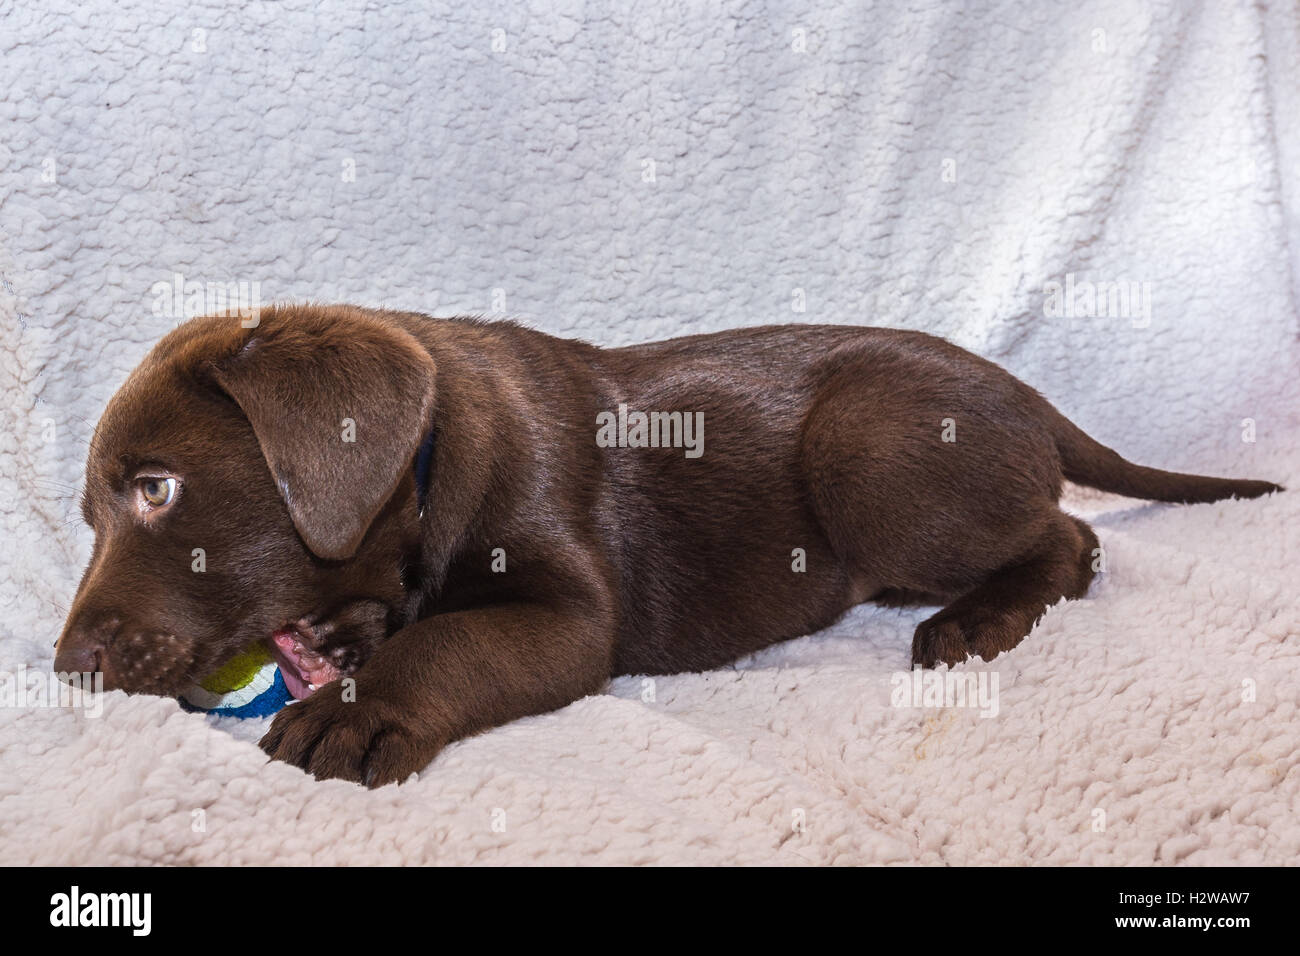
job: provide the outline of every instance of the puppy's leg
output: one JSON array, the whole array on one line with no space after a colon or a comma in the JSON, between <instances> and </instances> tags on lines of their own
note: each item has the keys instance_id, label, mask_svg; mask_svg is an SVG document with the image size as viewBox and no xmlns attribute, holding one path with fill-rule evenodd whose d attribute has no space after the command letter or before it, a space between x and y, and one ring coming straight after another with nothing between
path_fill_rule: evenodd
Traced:
<instances>
[{"instance_id":1,"label":"puppy's leg","mask_svg":"<svg viewBox=\"0 0 1300 956\"><path fill-rule=\"evenodd\" d=\"M522 603L436 615L408 626L385 641L356 674L353 694L338 680L279 713L259 745L273 758L293 764L320 778L343 778L375 787L402 780L426 766L447 743L521 717L556 709L602 688L610 673L611 631L589 607L582 613Z\"/></svg>"},{"instance_id":2,"label":"puppy's leg","mask_svg":"<svg viewBox=\"0 0 1300 956\"><path fill-rule=\"evenodd\" d=\"M1064 597L1082 597L1091 579L1095 534L1057 508L1062 479L1059 454L1051 430L1042 420L1040 399L997 367L928 345L858 360L844 355L823 378L802 427L801 450L813 509L835 552L863 592L887 599L913 592L938 595L952 603L915 631L913 662L924 666L961 661L972 653L989 658L1020 643L1048 605Z\"/></svg>"},{"instance_id":3,"label":"puppy's leg","mask_svg":"<svg viewBox=\"0 0 1300 956\"><path fill-rule=\"evenodd\" d=\"M989 660L1021 642L1050 605L1062 598L1083 597L1093 576L1094 549L1099 546L1094 531L1082 521L1057 511L1031 550L1017 560L991 573L985 581L918 626L913 637L913 666L932 667L939 663L956 664L973 655Z\"/></svg>"}]
</instances>

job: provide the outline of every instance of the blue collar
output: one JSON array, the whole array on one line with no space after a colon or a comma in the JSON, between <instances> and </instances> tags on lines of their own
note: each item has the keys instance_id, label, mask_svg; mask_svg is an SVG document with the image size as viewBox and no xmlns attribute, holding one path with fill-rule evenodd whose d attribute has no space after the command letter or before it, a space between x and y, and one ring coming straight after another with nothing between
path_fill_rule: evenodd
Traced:
<instances>
[{"instance_id":1,"label":"blue collar","mask_svg":"<svg viewBox=\"0 0 1300 956\"><path fill-rule=\"evenodd\" d=\"M431 472L435 441L435 430L432 427L422 441L417 451L415 462L415 476L418 508L420 515L424 512Z\"/></svg>"}]
</instances>

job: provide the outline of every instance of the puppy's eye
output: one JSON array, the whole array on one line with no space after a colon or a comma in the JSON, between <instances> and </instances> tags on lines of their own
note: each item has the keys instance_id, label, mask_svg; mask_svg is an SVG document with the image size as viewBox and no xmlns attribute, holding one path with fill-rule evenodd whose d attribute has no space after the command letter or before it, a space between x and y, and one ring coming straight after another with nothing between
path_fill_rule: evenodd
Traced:
<instances>
[{"instance_id":1,"label":"puppy's eye","mask_svg":"<svg viewBox=\"0 0 1300 956\"><path fill-rule=\"evenodd\" d=\"M139 480L139 487L141 496L150 507L158 508L163 507L171 503L175 497L177 482L175 478L167 477L146 477Z\"/></svg>"}]
</instances>

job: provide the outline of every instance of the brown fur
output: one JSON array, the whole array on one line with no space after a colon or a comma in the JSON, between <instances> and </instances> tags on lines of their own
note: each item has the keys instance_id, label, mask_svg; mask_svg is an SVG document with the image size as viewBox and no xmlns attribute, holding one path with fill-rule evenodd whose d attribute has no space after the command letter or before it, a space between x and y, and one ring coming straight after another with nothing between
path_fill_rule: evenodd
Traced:
<instances>
[{"instance_id":1,"label":"brown fur","mask_svg":"<svg viewBox=\"0 0 1300 956\"><path fill-rule=\"evenodd\" d=\"M268 753L316 774L380 785L419 771L451 740L594 693L613 675L705 669L830 624L856 603L935 594L948 605L916 629L911 660L923 667L1000 654L1020 643L1049 604L1087 592L1097 540L1087 525L1056 507L1064 477L1121 493L1171 501L1205 501L1279 490L1270 483L1178 475L1135 466L1085 436L1030 388L991 363L922 333L853 327L793 326L746 329L607 351L509 324L332 306L271 309L252 330L230 317L188 321L161 341L109 405L91 446L84 499L96 546L59 645L56 670L102 669L108 687L173 695L255 641L293 623L357 685L354 703L330 685L278 714L261 745ZM596 441L596 416L623 403L635 410L704 412L705 454L689 459L680 448L601 448ZM184 489L170 510L147 522L132 512L133 477L144 466L180 475ZM412 459L430 429L435 449L426 509L419 513ZM206 572L191 571L195 547L206 553ZM956 442L942 441L944 418L956 423ZM356 442L342 441L343 419L355 422ZM793 549L806 553L806 572L793 571ZM504 549L506 571L493 571L493 549Z\"/></svg>"}]
</instances>

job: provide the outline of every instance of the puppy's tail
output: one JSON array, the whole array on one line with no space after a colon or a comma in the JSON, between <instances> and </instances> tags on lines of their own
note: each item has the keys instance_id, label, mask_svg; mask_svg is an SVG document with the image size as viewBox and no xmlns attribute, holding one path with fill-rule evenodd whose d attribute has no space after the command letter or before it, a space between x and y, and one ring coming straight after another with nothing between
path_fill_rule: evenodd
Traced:
<instances>
[{"instance_id":1,"label":"puppy's tail","mask_svg":"<svg viewBox=\"0 0 1300 956\"><path fill-rule=\"evenodd\" d=\"M1165 471L1134 464L1093 439L1044 401L1050 410L1048 422L1060 456L1064 476L1071 481L1091 487L1136 498L1175 503L1205 503L1232 497L1252 498L1283 490L1281 486L1267 481L1219 478Z\"/></svg>"}]
</instances>

